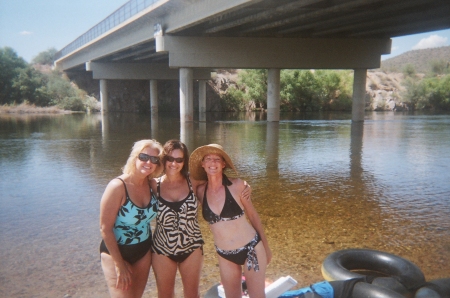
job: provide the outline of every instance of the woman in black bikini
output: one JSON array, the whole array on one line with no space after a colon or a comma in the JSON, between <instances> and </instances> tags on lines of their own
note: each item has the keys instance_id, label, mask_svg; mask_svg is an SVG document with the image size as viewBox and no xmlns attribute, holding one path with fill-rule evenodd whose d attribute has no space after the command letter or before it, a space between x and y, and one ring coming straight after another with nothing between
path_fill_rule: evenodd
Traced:
<instances>
[{"instance_id":1,"label":"woman in black bikini","mask_svg":"<svg viewBox=\"0 0 450 298\"><path fill-rule=\"evenodd\" d=\"M242 199L241 194L245 188L245 181L238 178L229 178L223 173L226 168L236 171L230 158L220 145L211 144L195 149L190 158L190 168L191 176L198 180L207 179L207 183L198 186L197 192L199 199L202 203L202 213L205 220L209 222L218 255L221 280L227 298L242 297L241 278L243 269L249 295L253 298L265 297L265 272L272 255L264 231L260 218L250 199Z\"/></svg>"}]
</instances>

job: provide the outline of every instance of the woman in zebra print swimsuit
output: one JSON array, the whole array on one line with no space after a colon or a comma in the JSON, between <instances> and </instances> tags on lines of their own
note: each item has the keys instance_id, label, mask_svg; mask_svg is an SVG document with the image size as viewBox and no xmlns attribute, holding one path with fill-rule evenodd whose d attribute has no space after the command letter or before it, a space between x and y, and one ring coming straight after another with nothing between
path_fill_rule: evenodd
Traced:
<instances>
[{"instance_id":1,"label":"woman in zebra print swimsuit","mask_svg":"<svg viewBox=\"0 0 450 298\"><path fill-rule=\"evenodd\" d=\"M199 290L200 274L203 262L203 241L197 218L199 203L195 195L194 191L202 181L190 180L188 173L189 155L186 145L177 140L168 140L164 146L162 161L164 168L164 176L154 179L151 183L153 191L157 194L158 202L158 210L152 248L152 264L157 284L159 298L166 297L174 298L174 288L177 269L179 269L183 285L184 297L199 298Z\"/></svg>"}]
</instances>

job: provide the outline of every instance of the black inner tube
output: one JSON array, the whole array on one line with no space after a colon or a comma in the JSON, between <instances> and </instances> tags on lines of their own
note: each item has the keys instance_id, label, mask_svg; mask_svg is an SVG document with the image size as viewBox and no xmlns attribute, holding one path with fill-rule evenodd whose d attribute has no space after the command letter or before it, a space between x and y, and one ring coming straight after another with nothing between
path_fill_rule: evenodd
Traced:
<instances>
[{"instance_id":1,"label":"black inner tube","mask_svg":"<svg viewBox=\"0 0 450 298\"><path fill-rule=\"evenodd\" d=\"M392 277L396 279L409 290L416 289L425 282L424 276L420 269L413 263L405 259L395 255L380 251L364 249L349 249L335 252L329 255L324 261L322 265L322 273L325 279L329 281L336 280L345 280L353 278L357 278L370 275L377 276ZM366 274L361 274L357 272L363 272Z\"/></svg>"}]
</instances>

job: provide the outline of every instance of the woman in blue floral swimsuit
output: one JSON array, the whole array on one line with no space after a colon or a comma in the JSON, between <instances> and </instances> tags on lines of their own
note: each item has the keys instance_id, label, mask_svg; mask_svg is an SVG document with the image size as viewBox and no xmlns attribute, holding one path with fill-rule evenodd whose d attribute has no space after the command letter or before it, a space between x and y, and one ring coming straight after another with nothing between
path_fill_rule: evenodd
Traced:
<instances>
[{"instance_id":1,"label":"woman in blue floral swimsuit","mask_svg":"<svg viewBox=\"0 0 450 298\"><path fill-rule=\"evenodd\" d=\"M102 267L111 297L142 297L146 285L151 265L151 253L152 235L149 222L157 215L157 200L150 187L149 180L160 175L163 169L160 160L160 156L162 152L162 146L156 140L142 140L135 143L121 175L110 181L105 190L100 203L100 227L102 239L100 247Z\"/></svg>"}]
</instances>

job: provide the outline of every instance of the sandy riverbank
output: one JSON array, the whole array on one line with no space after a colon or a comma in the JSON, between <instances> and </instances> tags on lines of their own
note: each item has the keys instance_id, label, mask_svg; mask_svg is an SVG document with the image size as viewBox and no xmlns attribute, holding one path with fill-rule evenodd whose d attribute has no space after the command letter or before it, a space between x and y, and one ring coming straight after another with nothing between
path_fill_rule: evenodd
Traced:
<instances>
[{"instance_id":1,"label":"sandy riverbank","mask_svg":"<svg viewBox=\"0 0 450 298\"><path fill-rule=\"evenodd\" d=\"M0 105L0 114L68 114L73 112L61 109L56 106L44 107L38 107L34 105L32 105L21 103L23 104L17 105Z\"/></svg>"}]
</instances>

